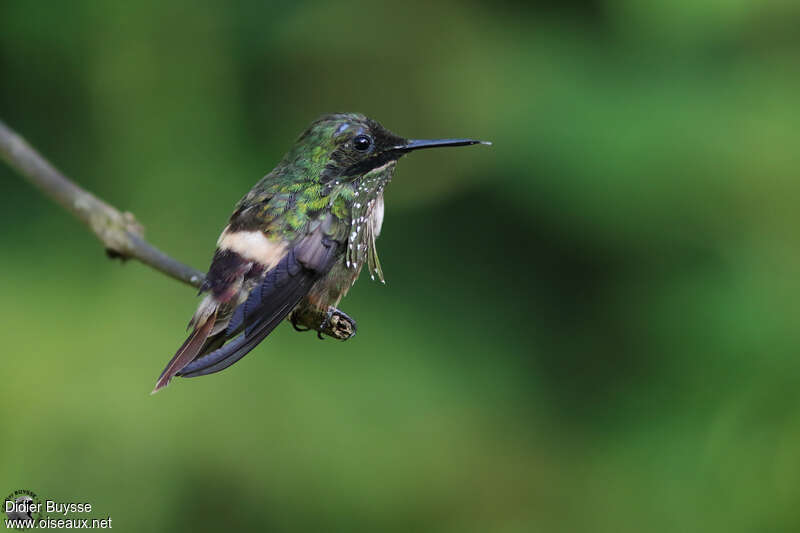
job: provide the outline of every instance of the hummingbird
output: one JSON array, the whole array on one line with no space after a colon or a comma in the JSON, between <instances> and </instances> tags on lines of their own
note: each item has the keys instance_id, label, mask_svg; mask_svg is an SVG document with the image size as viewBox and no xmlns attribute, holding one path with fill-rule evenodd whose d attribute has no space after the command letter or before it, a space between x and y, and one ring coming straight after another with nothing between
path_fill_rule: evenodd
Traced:
<instances>
[{"instance_id":1,"label":"hummingbird","mask_svg":"<svg viewBox=\"0 0 800 533\"><path fill-rule=\"evenodd\" d=\"M375 121L359 113L325 114L310 125L278 164L239 201L218 240L211 264L199 293L205 295L189 323L191 333L166 366L157 381L153 393L168 385L174 376L195 377L218 372L236 363L270 334L286 318L299 331L312 330L345 340L356 333L356 322L337 307L366 265L371 278L385 282L375 243L384 219L384 189L393 177L397 161L407 153L421 149L492 143L469 139L409 140L394 134Z\"/></svg>"}]
</instances>

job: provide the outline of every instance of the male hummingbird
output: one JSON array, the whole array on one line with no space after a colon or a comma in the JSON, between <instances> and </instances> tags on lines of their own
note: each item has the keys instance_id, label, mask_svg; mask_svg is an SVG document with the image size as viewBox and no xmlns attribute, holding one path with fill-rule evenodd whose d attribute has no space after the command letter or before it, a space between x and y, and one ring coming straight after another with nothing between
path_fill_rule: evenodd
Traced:
<instances>
[{"instance_id":1,"label":"male hummingbird","mask_svg":"<svg viewBox=\"0 0 800 533\"><path fill-rule=\"evenodd\" d=\"M355 321L336 308L366 264L371 277L383 278L375 242L381 230L384 213L383 191L394 172L397 160L410 151L425 148L491 144L471 139L410 140L395 135L373 120L356 113L324 115L311 124L277 166L263 178L240 200L218 240L216 250L200 293L207 293L190 321L191 333L160 375L153 392L165 387L174 376L195 377L220 371L235 363L253 349L287 316L297 330L301 326L341 338L349 338L355 331ZM332 318L340 319L341 329L330 328Z\"/></svg>"}]
</instances>

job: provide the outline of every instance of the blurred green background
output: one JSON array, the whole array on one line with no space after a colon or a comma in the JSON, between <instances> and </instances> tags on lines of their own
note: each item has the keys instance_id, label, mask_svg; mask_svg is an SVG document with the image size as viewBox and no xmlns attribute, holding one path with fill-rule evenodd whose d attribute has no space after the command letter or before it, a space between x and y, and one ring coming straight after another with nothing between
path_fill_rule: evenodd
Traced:
<instances>
[{"instance_id":1,"label":"blurred green background","mask_svg":"<svg viewBox=\"0 0 800 533\"><path fill-rule=\"evenodd\" d=\"M799 326L800 6L795 0L444 2L28 2L4 0L0 5L0 117L81 185L139 218L153 244L203 270L234 203L273 166L310 121L326 111L361 111L408 137L470 136L494 141L494 147L419 153L402 160L387 194L387 215L379 245L387 286L362 279L341 306L359 321L359 336L345 344L296 333L284 324L250 356L221 375L175 383L156 397L147 393L184 336L183 328L197 302L194 291L135 262L111 262L87 230L0 164L2 384L0 388L0 494L27 487L48 499L92 502L95 517L112 516L114 528L130 531L208 531L212 530L321 531L553 532L800 531L800 330Z\"/></svg>"}]
</instances>

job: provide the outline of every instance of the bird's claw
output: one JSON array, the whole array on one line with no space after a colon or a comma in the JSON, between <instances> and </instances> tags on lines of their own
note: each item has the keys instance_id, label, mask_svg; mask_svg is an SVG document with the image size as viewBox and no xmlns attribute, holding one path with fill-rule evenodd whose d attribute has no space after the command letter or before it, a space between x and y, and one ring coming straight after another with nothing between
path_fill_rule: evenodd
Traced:
<instances>
[{"instance_id":1,"label":"bird's claw","mask_svg":"<svg viewBox=\"0 0 800 533\"><path fill-rule=\"evenodd\" d=\"M295 313L292 313L290 317L290 322L294 330L300 332L304 332L309 331L312 329L309 327L302 328L298 325L297 321L297 317Z\"/></svg>"},{"instance_id":2,"label":"bird's claw","mask_svg":"<svg viewBox=\"0 0 800 533\"><path fill-rule=\"evenodd\" d=\"M357 328L356 321L340 310L330 305L327 311L323 312L317 310L308 308L295 310L288 318L293 328L297 331L303 332L311 330L316 330L318 339L324 339L323 334L339 340L346 340L352 337L356 334Z\"/></svg>"},{"instance_id":3,"label":"bird's claw","mask_svg":"<svg viewBox=\"0 0 800 533\"><path fill-rule=\"evenodd\" d=\"M346 340L354 336L357 332L357 326L356 321L340 310L332 306L328 310L324 319L318 330L317 335L319 339L323 339L322 333L341 340Z\"/></svg>"},{"instance_id":4,"label":"bird's claw","mask_svg":"<svg viewBox=\"0 0 800 533\"><path fill-rule=\"evenodd\" d=\"M331 322L331 318L333 314L336 310L336 308L330 305L323 321L317 330L317 336L319 340L324 340L322 333L329 325Z\"/></svg>"}]
</instances>

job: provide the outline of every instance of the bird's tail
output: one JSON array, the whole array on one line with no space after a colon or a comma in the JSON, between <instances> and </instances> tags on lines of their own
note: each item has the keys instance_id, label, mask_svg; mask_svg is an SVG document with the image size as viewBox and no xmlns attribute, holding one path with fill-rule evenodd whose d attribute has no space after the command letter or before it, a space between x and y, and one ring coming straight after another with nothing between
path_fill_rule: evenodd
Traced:
<instances>
[{"instance_id":1,"label":"bird's tail","mask_svg":"<svg viewBox=\"0 0 800 533\"><path fill-rule=\"evenodd\" d=\"M217 310L215 309L202 324L196 326L191 334L181 346L162 372L152 392L154 394L164 387L168 385L172 378L189 363L196 358L203 348L216 322Z\"/></svg>"}]
</instances>

